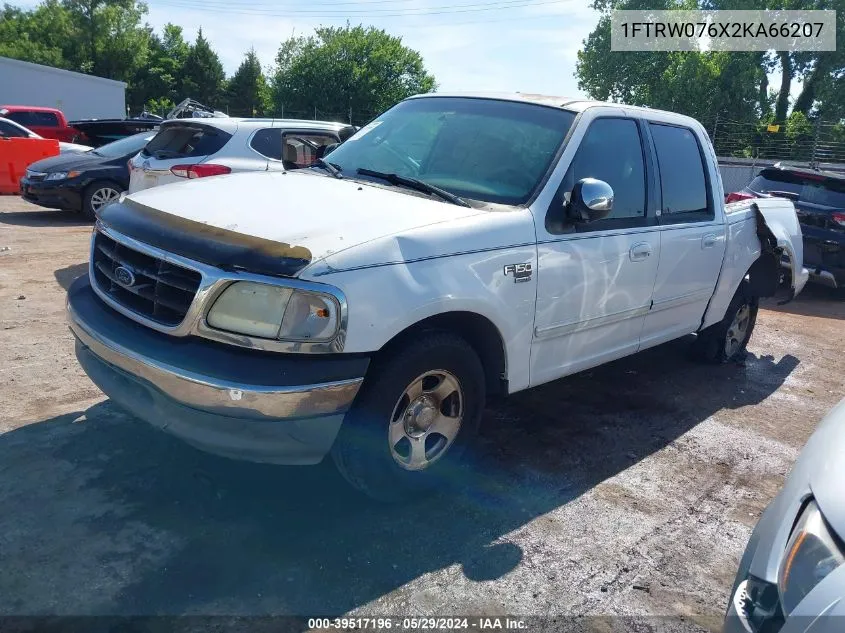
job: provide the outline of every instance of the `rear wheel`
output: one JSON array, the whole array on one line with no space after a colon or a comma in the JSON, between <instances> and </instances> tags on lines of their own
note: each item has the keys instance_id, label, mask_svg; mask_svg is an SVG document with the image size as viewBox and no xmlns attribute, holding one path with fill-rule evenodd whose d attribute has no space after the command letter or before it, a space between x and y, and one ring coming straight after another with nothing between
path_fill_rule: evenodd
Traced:
<instances>
[{"instance_id":1,"label":"rear wheel","mask_svg":"<svg viewBox=\"0 0 845 633\"><path fill-rule=\"evenodd\" d=\"M357 489L376 499L393 502L412 501L422 494L454 484L461 474L459 463L463 452L476 436L485 400L485 377L481 363L472 347L460 337L446 332L432 332L377 361L371 368L353 407L347 415L332 451L333 457L341 474Z\"/></svg>"},{"instance_id":2,"label":"rear wheel","mask_svg":"<svg viewBox=\"0 0 845 633\"><path fill-rule=\"evenodd\" d=\"M750 287L747 281L743 280L736 292L722 320L700 332L693 348L695 355L701 360L718 363L742 359L755 326L758 310L758 298L751 295Z\"/></svg>"},{"instance_id":3,"label":"rear wheel","mask_svg":"<svg viewBox=\"0 0 845 633\"><path fill-rule=\"evenodd\" d=\"M88 219L94 220L98 211L107 205L118 200L123 189L120 185L110 181L96 181L87 187L84 194L83 199L82 213Z\"/></svg>"}]
</instances>

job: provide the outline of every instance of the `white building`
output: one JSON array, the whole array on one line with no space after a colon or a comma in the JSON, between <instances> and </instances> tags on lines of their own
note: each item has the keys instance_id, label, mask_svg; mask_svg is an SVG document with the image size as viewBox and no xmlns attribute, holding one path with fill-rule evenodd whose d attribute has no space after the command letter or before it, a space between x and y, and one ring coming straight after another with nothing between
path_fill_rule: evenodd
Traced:
<instances>
[{"instance_id":1,"label":"white building","mask_svg":"<svg viewBox=\"0 0 845 633\"><path fill-rule=\"evenodd\" d=\"M126 116L125 93L127 83L8 58L0 56L0 105L24 105L56 108L62 110L68 120L94 118L122 118Z\"/></svg>"}]
</instances>

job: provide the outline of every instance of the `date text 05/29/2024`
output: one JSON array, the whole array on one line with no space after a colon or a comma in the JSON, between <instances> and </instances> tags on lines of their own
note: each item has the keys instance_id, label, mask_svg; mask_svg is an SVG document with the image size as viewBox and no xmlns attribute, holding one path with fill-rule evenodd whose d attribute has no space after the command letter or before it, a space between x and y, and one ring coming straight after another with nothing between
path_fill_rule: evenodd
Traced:
<instances>
[{"instance_id":1,"label":"date text 05/29/2024","mask_svg":"<svg viewBox=\"0 0 845 633\"><path fill-rule=\"evenodd\" d=\"M524 619L512 617L477 617L473 618L461 617L408 617L402 618L380 617L343 617L339 618L310 618L307 623L309 629L324 630L358 631L365 630L379 631L396 630L418 630L437 631L460 630L525 630L529 627Z\"/></svg>"}]
</instances>

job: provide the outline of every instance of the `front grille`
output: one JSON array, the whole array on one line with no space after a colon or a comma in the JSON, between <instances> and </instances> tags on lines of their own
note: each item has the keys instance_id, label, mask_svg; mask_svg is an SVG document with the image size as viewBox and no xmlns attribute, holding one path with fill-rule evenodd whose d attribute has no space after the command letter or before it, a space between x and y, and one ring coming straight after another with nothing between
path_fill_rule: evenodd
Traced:
<instances>
[{"instance_id":1,"label":"front grille","mask_svg":"<svg viewBox=\"0 0 845 633\"><path fill-rule=\"evenodd\" d=\"M147 318L167 326L176 326L182 322L202 281L200 273L165 261L156 257L137 251L119 243L102 233L96 232L92 257L93 280L98 288L119 304Z\"/></svg>"},{"instance_id":2,"label":"front grille","mask_svg":"<svg viewBox=\"0 0 845 633\"><path fill-rule=\"evenodd\" d=\"M26 170L26 175L29 180L33 182L40 181L44 180L48 174L44 172L38 172L34 171Z\"/></svg>"}]
</instances>

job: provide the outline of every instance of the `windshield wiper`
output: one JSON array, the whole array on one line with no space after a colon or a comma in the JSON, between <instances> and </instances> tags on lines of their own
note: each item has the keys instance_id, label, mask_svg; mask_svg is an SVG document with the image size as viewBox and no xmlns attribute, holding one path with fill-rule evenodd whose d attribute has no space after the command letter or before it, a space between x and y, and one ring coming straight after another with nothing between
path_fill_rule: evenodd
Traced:
<instances>
[{"instance_id":1,"label":"windshield wiper","mask_svg":"<svg viewBox=\"0 0 845 633\"><path fill-rule=\"evenodd\" d=\"M334 177L339 179L343 178L340 167L334 164L327 161L323 158L318 158L315 162L315 166L321 167L325 169Z\"/></svg>"},{"instance_id":2,"label":"windshield wiper","mask_svg":"<svg viewBox=\"0 0 845 633\"><path fill-rule=\"evenodd\" d=\"M442 199L456 205L466 207L472 207L467 201L460 197L445 190L415 178L402 176L398 174L381 172L364 168L358 168L356 174L382 179L392 184L399 186L404 186L425 193L436 195Z\"/></svg>"}]
</instances>

